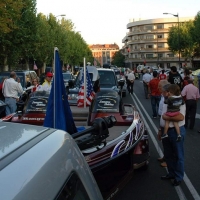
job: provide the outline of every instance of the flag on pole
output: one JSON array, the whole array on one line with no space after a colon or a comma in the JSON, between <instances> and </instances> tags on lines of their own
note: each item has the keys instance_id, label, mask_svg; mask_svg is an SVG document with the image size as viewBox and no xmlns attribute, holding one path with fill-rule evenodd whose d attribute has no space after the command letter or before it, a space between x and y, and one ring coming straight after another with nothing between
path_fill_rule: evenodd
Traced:
<instances>
[{"instance_id":1,"label":"flag on pole","mask_svg":"<svg viewBox=\"0 0 200 200\"><path fill-rule=\"evenodd\" d=\"M64 84L62 71L62 67L60 63L60 60L58 50L54 50L54 67L55 65L54 72L54 76L50 94L48 101L46 114L44 122L44 126L59 129L66 131L71 134L72 134L78 131L77 130L73 119L71 110L67 99L66 90Z\"/></svg>"},{"instance_id":2,"label":"flag on pole","mask_svg":"<svg viewBox=\"0 0 200 200\"><path fill-rule=\"evenodd\" d=\"M34 65L33 69L36 70L38 69L36 64L34 60Z\"/></svg>"},{"instance_id":3,"label":"flag on pole","mask_svg":"<svg viewBox=\"0 0 200 200\"><path fill-rule=\"evenodd\" d=\"M95 93L93 89L93 86L91 81L90 76L88 72L87 65L86 67L86 106L92 105L91 104L93 97L94 99ZM81 86L79 90L78 97L77 106L79 107L83 107L84 105L84 71L82 71Z\"/></svg>"}]
</instances>

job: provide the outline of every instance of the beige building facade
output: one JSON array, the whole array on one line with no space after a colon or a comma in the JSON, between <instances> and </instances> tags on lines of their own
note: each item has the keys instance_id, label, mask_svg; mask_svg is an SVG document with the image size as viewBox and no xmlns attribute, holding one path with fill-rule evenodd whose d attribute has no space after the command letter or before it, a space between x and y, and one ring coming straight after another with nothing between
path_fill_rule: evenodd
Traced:
<instances>
[{"instance_id":1,"label":"beige building facade","mask_svg":"<svg viewBox=\"0 0 200 200\"><path fill-rule=\"evenodd\" d=\"M178 20L177 16L172 18L162 18L156 19L140 20L136 21L132 20L133 21L127 24L127 28L129 31L123 39L122 41L124 44L122 51L125 56L125 66L132 68L137 66L140 64L144 64L148 66L159 66L165 68L172 66L172 65L179 66L189 65L191 63L185 63L185 59L178 55L179 54L175 55L169 51L167 41L169 31L170 27L178 25ZM179 18L179 23L184 22L191 20L194 20L194 17L188 17L186 18ZM180 63L178 62L180 58Z\"/></svg>"},{"instance_id":2,"label":"beige building facade","mask_svg":"<svg viewBox=\"0 0 200 200\"><path fill-rule=\"evenodd\" d=\"M114 56L115 52L118 52L119 50L119 46L116 44L92 44L94 45L89 45L89 47L92 52L94 59L102 66L107 63L107 64L111 64L113 56Z\"/></svg>"}]
</instances>

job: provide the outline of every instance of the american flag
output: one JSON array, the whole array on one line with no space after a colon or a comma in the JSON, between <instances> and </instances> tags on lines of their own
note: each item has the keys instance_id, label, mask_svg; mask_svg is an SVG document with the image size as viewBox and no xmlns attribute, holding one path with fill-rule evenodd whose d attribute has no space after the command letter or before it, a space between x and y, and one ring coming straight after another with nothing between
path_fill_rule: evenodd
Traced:
<instances>
[{"instance_id":1,"label":"american flag","mask_svg":"<svg viewBox=\"0 0 200 200\"><path fill-rule=\"evenodd\" d=\"M95 93L93 89L92 83L89 75L87 67L86 68L86 106L88 106L92 103L91 102L95 95ZM84 71L82 71L81 86L79 90L78 97L77 106L79 107L83 107L84 105Z\"/></svg>"}]
</instances>

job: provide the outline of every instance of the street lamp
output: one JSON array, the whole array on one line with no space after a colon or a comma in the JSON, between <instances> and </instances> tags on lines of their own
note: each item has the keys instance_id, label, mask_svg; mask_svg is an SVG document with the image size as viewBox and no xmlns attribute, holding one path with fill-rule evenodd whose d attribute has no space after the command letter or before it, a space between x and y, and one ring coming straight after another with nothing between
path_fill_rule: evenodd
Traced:
<instances>
[{"instance_id":1,"label":"street lamp","mask_svg":"<svg viewBox=\"0 0 200 200\"><path fill-rule=\"evenodd\" d=\"M176 14L168 13L164 13L162 14L166 14L173 15L175 17L177 17L178 23L178 44L179 48L178 46L179 61L179 67L181 67L180 62L180 33L179 20L179 14L178 13Z\"/></svg>"},{"instance_id":2,"label":"street lamp","mask_svg":"<svg viewBox=\"0 0 200 200\"><path fill-rule=\"evenodd\" d=\"M60 16L62 16L63 17L67 15L64 14L59 15L55 16L56 18Z\"/></svg>"}]
</instances>

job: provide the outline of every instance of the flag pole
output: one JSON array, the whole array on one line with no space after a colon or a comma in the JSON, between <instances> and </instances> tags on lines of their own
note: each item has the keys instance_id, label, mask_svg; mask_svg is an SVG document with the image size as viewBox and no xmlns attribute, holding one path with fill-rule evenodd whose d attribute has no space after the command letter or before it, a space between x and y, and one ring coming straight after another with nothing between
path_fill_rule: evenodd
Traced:
<instances>
[{"instance_id":1,"label":"flag pole","mask_svg":"<svg viewBox=\"0 0 200 200\"><path fill-rule=\"evenodd\" d=\"M84 108L86 108L86 61L84 56Z\"/></svg>"},{"instance_id":2,"label":"flag pole","mask_svg":"<svg viewBox=\"0 0 200 200\"><path fill-rule=\"evenodd\" d=\"M53 127L55 128L55 124L56 116L55 117L56 110L55 112L56 105L55 107L56 99L55 101L56 97L55 93L56 89L56 83L55 85L56 81L55 78L56 80L56 73L55 75L56 71L55 69L56 63L56 51L58 51L58 48L56 47L54 47L54 63L53 70L54 76L53 77L54 81L53 79L54 83L54 86L53 84L54 90L54 95L53 93L54 97L53 99L54 109L53 123Z\"/></svg>"}]
</instances>

